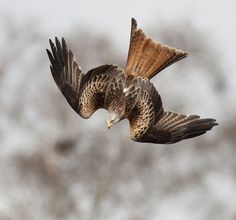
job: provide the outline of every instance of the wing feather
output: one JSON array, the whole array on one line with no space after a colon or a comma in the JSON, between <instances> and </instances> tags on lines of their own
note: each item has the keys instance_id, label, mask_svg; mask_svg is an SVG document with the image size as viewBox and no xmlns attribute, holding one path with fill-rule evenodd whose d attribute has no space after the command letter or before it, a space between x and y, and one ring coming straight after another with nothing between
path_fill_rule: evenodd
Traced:
<instances>
[{"instance_id":1,"label":"wing feather","mask_svg":"<svg viewBox=\"0 0 236 220\"><path fill-rule=\"evenodd\" d=\"M141 142L145 142L165 144L170 144L178 142L184 139L187 139L201 135L212 129L212 127L218 125L215 119L208 118L206 119L202 119L197 115L191 115L189 116L181 114L168 111L166 111L161 118L151 130L147 133L145 135L141 141Z\"/></svg>"},{"instance_id":2,"label":"wing feather","mask_svg":"<svg viewBox=\"0 0 236 220\"><path fill-rule=\"evenodd\" d=\"M205 119L201 119L198 115L192 115L188 116L181 114L169 111L164 111L162 104L161 98L157 91L153 85L150 81L143 79L136 85L141 90L135 106L127 117L130 122L131 133L131 137L134 141L143 142L166 144L170 144L178 142L182 140L198 136L205 133L213 127L217 125L216 120L209 118Z\"/></svg>"},{"instance_id":3,"label":"wing feather","mask_svg":"<svg viewBox=\"0 0 236 220\"><path fill-rule=\"evenodd\" d=\"M89 71L85 75L82 71L81 68L77 63L71 50L68 47L63 37L61 43L57 37L55 39L55 44L50 40L49 40L51 51L47 49L48 56L51 63L50 68L54 80L64 96L73 109L83 118L88 118L99 108L105 108L109 105L109 101L107 98L105 106L105 96L107 89L107 87L112 79L117 77L118 74L120 80L123 73L124 76L124 71L116 66L112 65L103 65L95 68ZM113 93L117 94L117 88Z\"/></svg>"},{"instance_id":4,"label":"wing feather","mask_svg":"<svg viewBox=\"0 0 236 220\"><path fill-rule=\"evenodd\" d=\"M136 141L140 141L145 134L153 127L158 119L162 116L163 112L163 110L161 98L157 91L153 85L149 80L145 79L141 79L139 82L140 88L140 94L138 98L138 100L135 106L127 117L130 122L131 134L131 138Z\"/></svg>"},{"instance_id":5,"label":"wing feather","mask_svg":"<svg viewBox=\"0 0 236 220\"><path fill-rule=\"evenodd\" d=\"M133 77L131 78L126 80L125 91L124 89L126 104L126 108L125 113L126 111L126 117L128 117L128 116L133 109L136 105L141 94L141 81L144 80L140 77L137 77L133 78Z\"/></svg>"},{"instance_id":6,"label":"wing feather","mask_svg":"<svg viewBox=\"0 0 236 220\"><path fill-rule=\"evenodd\" d=\"M122 69L118 68L115 68L117 69L113 71L113 75L108 84L106 90L104 104L105 108L107 109L111 102L117 98L117 97L121 97L123 93L124 87L125 77L124 72Z\"/></svg>"},{"instance_id":7,"label":"wing feather","mask_svg":"<svg viewBox=\"0 0 236 220\"><path fill-rule=\"evenodd\" d=\"M78 100L79 90L84 73L82 71L79 65L77 64L71 51L68 51L67 45L63 37L62 40L62 45L56 36L55 40L56 44L55 46L51 39L49 41L51 49L51 51L50 52L47 48L47 53L51 63L50 68L53 77L58 87L61 91L65 97L68 102L75 111L79 113L78 106Z\"/></svg>"}]
</instances>

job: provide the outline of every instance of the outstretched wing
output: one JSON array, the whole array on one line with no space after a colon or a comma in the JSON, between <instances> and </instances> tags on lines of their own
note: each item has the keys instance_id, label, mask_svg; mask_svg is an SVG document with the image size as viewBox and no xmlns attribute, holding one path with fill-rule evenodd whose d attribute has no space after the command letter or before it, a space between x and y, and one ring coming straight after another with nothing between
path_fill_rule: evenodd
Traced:
<instances>
[{"instance_id":1,"label":"outstretched wing","mask_svg":"<svg viewBox=\"0 0 236 220\"><path fill-rule=\"evenodd\" d=\"M74 56L70 49L68 51L67 45L63 37L62 40L62 45L56 37L55 39L55 46L51 39L49 42L51 47L51 51L47 50L46 50L51 63L50 68L53 77L58 87L67 100L68 102L74 110L78 113L78 97L81 86L82 79L84 75L80 67L76 62L74 58Z\"/></svg>"},{"instance_id":2,"label":"outstretched wing","mask_svg":"<svg viewBox=\"0 0 236 220\"><path fill-rule=\"evenodd\" d=\"M165 113L163 108L161 98L157 91L153 85L149 80L141 79L137 84L136 88L140 88L141 90L134 108L131 111L127 118L130 122L131 134L131 139L135 141L142 142L156 143L165 144L169 144L178 142L184 139L192 138L200 135L205 133L217 124L215 119L200 119L200 117L196 115L192 115L188 116L182 114L166 111Z\"/></svg>"},{"instance_id":3,"label":"outstretched wing","mask_svg":"<svg viewBox=\"0 0 236 220\"><path fill-rule=\"evenodd\" d=\"M51 63L50 69L54 79L58 87L68 102L71 106L81 117L85 118L89 118L97 109L102 108L106 108L111 100L105 97L106 91L110 81L113 79L113 81L120 79L120 75L123 74L123 70L113 65L105 65L97 67L89 71L85 75L82 71L80 67L75 60L73 53L68 48L64 38L62 38L62 43L55 37L55 45L50 39L51 52L47 48L47 53ZM120 88L116 88L116 91L114 88L114 93L118 94L117 90Z\"/></svg>"},{"instance_id":4,"label":"outstretched wing","mask_svg":"<svg viewBox=\"0 0 236 220\"><path fill-rule=\"evenodd\" d=\"M162 116L158 122L156 124L149 132L144 135L141 141L142 142L156 143L165 144L170 144L178 142L184 139L187 139L195 137L204 134L214 126L218 125L215 119L209 119L211 118L204 119L200 119L200 117L196 115L192 115L188 116L181 114L168 111L166 111Z\"/></svg>"}]
</instances>

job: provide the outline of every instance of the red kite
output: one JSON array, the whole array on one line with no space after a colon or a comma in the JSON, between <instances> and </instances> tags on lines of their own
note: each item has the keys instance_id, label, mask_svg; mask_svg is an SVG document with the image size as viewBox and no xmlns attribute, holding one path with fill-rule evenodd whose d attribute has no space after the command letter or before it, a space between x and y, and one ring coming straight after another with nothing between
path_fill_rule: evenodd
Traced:
<instances>
[{"instance_id":1,"label":"red kite","mask_svg":"<svg viewBox=\"0 0 236 220\"><path fill-rule=\"evenodd\" d=\"M129 119L131 139L138 142L144 142L166 144L170 144L178 142L182 140L195 137L205 133L217 124L215 119L208 118L202 119L196 115L189 116L164 110L160 96L156 89L149 80L162 70L172 64L186 57L187 53L172 47L158 43L147 37L141 29L137 29L137 23L135 19L132 20L130 44L127 62L125 70L122 69L115 65L103 65L95 68L89 71L85 74L75 60L73 53L68 48L63 37L61 42L55 37L55 45L50 39L51 53L48 49L47 51L51 64L50 68L53 77L58 87L73 109L83 118L89 118L98 108L103 108L108 111L107 124L109 128L118 122L126 118Z\"/></svg>"}]
</instances>

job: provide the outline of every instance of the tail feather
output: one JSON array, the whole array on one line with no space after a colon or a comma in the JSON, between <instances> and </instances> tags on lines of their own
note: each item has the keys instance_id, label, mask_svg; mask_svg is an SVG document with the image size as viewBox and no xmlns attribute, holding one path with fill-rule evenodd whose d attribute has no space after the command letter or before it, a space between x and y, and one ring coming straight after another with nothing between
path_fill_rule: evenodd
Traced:
<instances>
[{"instance_id":1,"label":"tail feather","mask_svg":"<svg viewBox=\"0 0 236 220\"><path fill-rule=\"evenodd\" d=\"M186 57L188 55L184 51L165 45L159 43L154 41L146 36L142 29L137 29L137 24L136 19L132 18L130 45L127 62L125 71L127 76L128 75L141 76L150 79L154 76L159 72L170 65Z\"/></svg>"}]
</instances>

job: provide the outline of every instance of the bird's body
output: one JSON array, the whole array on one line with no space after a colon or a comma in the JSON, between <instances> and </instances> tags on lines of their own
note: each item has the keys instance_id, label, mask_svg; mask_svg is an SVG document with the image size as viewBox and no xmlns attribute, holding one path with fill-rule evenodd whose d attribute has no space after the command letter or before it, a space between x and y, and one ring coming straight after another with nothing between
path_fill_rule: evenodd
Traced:
<instances>
[{"instance_id":1,"label":"bird's body","mask_svg":"<svg viewBox=\"0 0 236 220\"><path fill-rule=\"evenodd\" d=\"M54 79L57 85L73 109L83 118L89 118L98 108L105 108L108 112L107 124L109 128L116 123L126 118L130 121L130 132L132 140L141 142L160 143L174 143L184 139L191 138L203 134L217 124L214 119L200 119L200 117L195 115L186 116L186 115L165 111L162 104L161 98L154 86L149 80L163 69L175 62L186 57L187 54L181 50L157 43L147 37L141 29L137 29L137 25L136 20L132 19L131 35L129 53L125 70L122 69L115 65L104 65L93 69L84 74L79 66L76 62L73 53L67 47L65 40L63 38L61 44L57 38L55 40L56 46L50 41L52 53L47 50L51 64L50 68Z\"/></svg>"}]
</instances>

